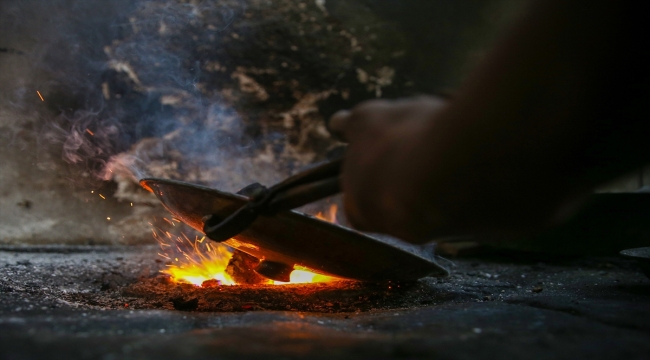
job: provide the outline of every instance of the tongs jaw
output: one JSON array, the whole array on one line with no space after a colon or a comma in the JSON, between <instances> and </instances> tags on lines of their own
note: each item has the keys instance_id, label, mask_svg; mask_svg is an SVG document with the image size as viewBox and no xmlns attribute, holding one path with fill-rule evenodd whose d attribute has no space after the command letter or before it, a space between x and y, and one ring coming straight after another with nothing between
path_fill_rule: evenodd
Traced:
<instances>
[{"instance_id":1,"label":"tongs jaw","mask_svg":"<svg viewBox=\"0 0 650 360\"><path fill-rule=\"evenodd\" d=\"M272 215L283 211L287 211L336 194L340 192L339 177L343 159L339 158L328 162L292 176L274 186L267 188L257 183L250 185L243 189L239 193L250 197L250 201L225 219L215 215L208 215L204 220L204 226L203 230L207 237L215 241L223 242L239 234L245 230L261 215Z\"/></svg>"}]
</instances>

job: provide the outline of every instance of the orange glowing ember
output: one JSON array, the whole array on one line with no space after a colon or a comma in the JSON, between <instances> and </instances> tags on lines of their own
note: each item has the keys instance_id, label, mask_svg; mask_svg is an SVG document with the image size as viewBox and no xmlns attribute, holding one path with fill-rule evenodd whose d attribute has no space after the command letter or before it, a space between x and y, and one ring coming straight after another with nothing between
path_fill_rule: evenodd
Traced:
<instances>
[{"instance_id":1,"label":"orange glowing ember","mask_svg":"<svg viewBox=\"0 0 650 360\"><path fill-rule=\"evenodd\" d=\"M162 251L157 254L168 261L167 268L160 272L170 275L173 281L181 283L189 283L200 287L206 280L217 280L220 285L238 285L226 271L229 262L233 254L231 248L223 244L212 242L203 237L191 240L184 234L176 235L154 228L153 235L158 242ZM304 267L296 266L290 275L290 283L269 280L268 284L283 285L281 284L315 283L338 281L338 278L328 276L315 273ZM165 219L168 223L173 223L176 219L169 220Z\"/></svg>"}]
</instances>

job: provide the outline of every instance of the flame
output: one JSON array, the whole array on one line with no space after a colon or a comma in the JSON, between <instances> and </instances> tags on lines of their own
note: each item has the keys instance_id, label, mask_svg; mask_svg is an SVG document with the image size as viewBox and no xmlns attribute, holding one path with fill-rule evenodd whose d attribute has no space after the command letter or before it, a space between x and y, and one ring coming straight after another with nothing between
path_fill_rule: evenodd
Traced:
<instances>
[{"instance_id":1,"label":"flame","mask_svg":"<svg viewBox=\"0 0 650 360\"><path fill-rule=\"evenodd\" d=\"M161 272L170 275L173 281L181 283L189 283L200 287L206 280L216 280L221 285L238 285L226 271L229 262L233 254L231 248L222 244L205 241L206 237L191 240L184 234L176 235L157 229L152 229L153 235L160 245L161 251L158 255L170 262ZM269 280L267 284L284 285L282 284L316 283L338 281L339 279L334 277L318 274L303 266L296 265L290 276L290 283ZM172 223L178 219L164 219L168 222Z\"/></svg>"},{"instance_id":2,"label":"flame","mask_svg":"<svg viewBox=\"0 0 650 360\"><path fill-rule=\"evenodd\" d=\"M338 223L337 218L337 214L338 208L336 204L332 204L329 208L327 214L322 213L324 212L319 212L314 216L317 218L321 220L336 224Z\"/></svg>"},{"instance_id":3,"label":"flame","mask_svg":"<svg viewBox=\"0 0 650 360\"><path fill-rule=\"evenodd\" d=\"M190 283L199 286L205 281L210 280L216 280L222 285L235 285L236 283L226 271L226 268L231 257L232 253L228 247L222 244L205 242L205 237L199 239L197 236L193 242L184 234L177 236L164 232L162 237L157 230L153 231L154 236L161 246L162 253L157 254L171 262L166 269L160 272L170 275L174 281L179 282Z\"/></svg>"}]
</instances>

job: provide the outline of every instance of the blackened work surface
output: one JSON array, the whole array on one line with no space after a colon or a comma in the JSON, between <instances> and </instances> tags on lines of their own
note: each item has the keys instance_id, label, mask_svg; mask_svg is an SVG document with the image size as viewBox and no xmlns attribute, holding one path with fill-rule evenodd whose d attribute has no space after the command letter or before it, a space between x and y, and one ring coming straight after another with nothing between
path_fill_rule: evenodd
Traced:
<instances>
[{"instance_id":1,"label":"blackened work surface","mask_svg":"<svg viewBox=\"0 0 650 360\"><path fill-rule=\"evenodd\" d=\"M319 272L344 278L373 281L386 280L415 280L427 276L445 276L448 272L431 258L417 255L418 248L406 244L399 248L363 234L295 212L290 211L271 216L261 216L251 224L250 228L232 240L227 240L227 244L258 258L284 263L290 266L300 265ZM163 179L144 179L140 183L153 191L167 209L176 217L199 231L203 229L203 217L212 214L225 218L247 202L245 197L183 182Z\"/></svg>"},{"instance_id":2,"label":"blackened work surface","mask_svg":"<svg viewBox=\"0 0 650 360\"><path fill-rule=\"evenodd\" d=\"M153 276L160 263L154 262L156 248L128 248L74 249L70 251L24 252L22 248L0 250L0 359L173 359L306 358L317 359L398 358L485 359L647 359L650 352L650 283L631 261L616 258L537 262L473 260L457 260L451 276L443 279L426 278L419 282L433 293L429 300L424 299L418 304L405 304L402 308L364 312L324 313L289 311L262 311L215 313L167 310L138 310L125 306L133 299L125 296L115 298L116 306L99 306L83 295L115 292L140 278Z\"/></svg>"}]
</instances>

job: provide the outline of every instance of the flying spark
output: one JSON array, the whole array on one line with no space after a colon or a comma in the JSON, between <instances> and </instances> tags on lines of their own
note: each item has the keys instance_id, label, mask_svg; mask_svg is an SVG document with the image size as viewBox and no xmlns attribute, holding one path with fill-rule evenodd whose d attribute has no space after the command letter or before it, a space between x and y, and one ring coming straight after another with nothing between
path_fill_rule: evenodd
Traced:
<instances>
[{"instance_id":1,"label":"flying spark","mask_svg":"<svg viewBox=\"0 0 650 360\"><path fill-rule=\"evenodd\" d=\"M44 102L44 99L40 92L41 91L36 90L38 91L36 91L40 99Z\"/></svg>"}]
</instances>

